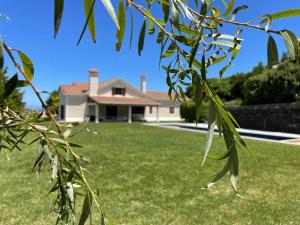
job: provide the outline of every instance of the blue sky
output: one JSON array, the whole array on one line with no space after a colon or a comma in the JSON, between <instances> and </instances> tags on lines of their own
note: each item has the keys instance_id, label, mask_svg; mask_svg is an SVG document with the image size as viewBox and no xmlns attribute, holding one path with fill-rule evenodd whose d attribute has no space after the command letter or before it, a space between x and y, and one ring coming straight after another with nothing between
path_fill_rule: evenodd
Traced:
<instances>
[{"instance_id":1,"label":"blue sky","mask_svg":"<svg viewBox=\"0 0 300 225\"><path fill-rule=\"evenodd\" d=\"M115 52L115 26L99 0L95 7L97 44L93 44L87 31L79 47L77 47L76 43L84 23L83 1L66 0L64 15L57 39L53 39L53 0L44 1L36 0L0 0L0 12L10 17L9 21L0 20L0 35L9 46L22 50L31 58L35 66L35 75L34 82L40 91L51 91L57 89L60 84L67 84L76 81L86 82L88 78L87 70L91 67L97 67L100 71L100 80L110 79L114 77L121 77L139 88L139 79L141 74L146 74L148 81L148 90L167 90L164 71L158 68L159 47L155 42L155 37L147 37L142 56L138 57L137 50L138 33L143 19L140 15L135 14L135 36L133 42L133 48L129 50L129 26L128 26L121 52ZM243 72L248 71L260 61L266 63L266 48L267 36L262 32L245 29L243 34L244 42L239 56L234 62L234 66L230 68L224 76L228 76L236 72ZM239 14L237 20L247 21L265 14L291 8L300 8L299 0L238 0L235 4L248 4L250 9ZM274 22L272 27L278 29L287 28L292 30L300 37L300 17L295 17ZM24 98L28 106L38 106L38 102L31 90L26 88ZM281 54L284 50L284 45L281 38L276 37ZM17 70L6 60L11 75ZM211 71L210 77L216 77L217 69ZM231 28L225 27L224 31L230 33ZM115 7L118 0L112 0ZM252 23L258 23L259 19L255 19Z\"/></svg>"}]
</instances>

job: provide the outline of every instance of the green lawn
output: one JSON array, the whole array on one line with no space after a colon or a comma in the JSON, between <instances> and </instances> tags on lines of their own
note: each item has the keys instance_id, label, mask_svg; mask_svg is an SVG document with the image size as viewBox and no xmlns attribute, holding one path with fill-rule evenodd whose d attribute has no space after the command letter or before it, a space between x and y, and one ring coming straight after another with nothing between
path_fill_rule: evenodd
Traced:
<instances>
[{"instance_id":1,"label":"green lawn","mask_svg":"<svg viewBox=\"0 0 300 225\"><path fill-rule=\"evenodd\" d=\"M139 124L113 123L89 124L92 129L100 131L102 135L94 136L89 133L83 133L76 138L78 142L85 145L86 149L80 151L91 159L90 169L94 174L100 190L100 197L106 211L115 224L141 225L146 224L160 225L164 224L173 225L226 224L252 224L256 225L265 224L300 224L300 146L295 146L247 140L250 147L254 152L257 162L246 154L241 154L241 170L239 182L241 194L246 198L242 199L235 196L232 191L227 177L208 191L201 189L209 179L222 165L213 161L208 161L206 165L201 168L202 150L205 143L205 135L196 133L171 130L146 126ZM0 225L25 224L35 225L48 224L54 224L55 217L49 213L48 208L52 199L45 197L49 186L48 177L40 180L39 185L35 176L32 172L32 166L36 153L36 149L27 147L23 152L15 152L10 155L11 159L7 162L5 154L1 153L0 166ZM222 149L225 145L215 136L213 149Z\"/></svg>"}]
</instances>

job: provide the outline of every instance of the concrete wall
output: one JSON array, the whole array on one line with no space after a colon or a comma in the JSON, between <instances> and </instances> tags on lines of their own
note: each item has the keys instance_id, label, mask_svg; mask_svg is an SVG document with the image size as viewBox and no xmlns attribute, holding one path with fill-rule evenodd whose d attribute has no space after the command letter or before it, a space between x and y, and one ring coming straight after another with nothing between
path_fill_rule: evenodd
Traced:
<instances>
[{"instance_id":1,"label":"concrete wall","mask_svg":"<svg viewBox=\"0 0 300 225\"><path fill-rule=\"evenodd\" d=\"M159 116L159 121L180 121L182 120L180 116L180 107L176 105L162 105L164 106L159 106L158 110ZM156 106L152 106L152 113L150 113L150 106L146 106L145 109L145 120L150 122L152 121L156 121L157 119L157 108ZM170 107L174 107L174 114L171 114L169 113Z\"/></svg>"},{"instance_id":2,"label":"concrete wall","mask_svg":"<svg viewBox=\"0 0 300 225\"><path fill-rule=\"evenodd\" d=\"M103 96L107 96L109 97L113 96L112 93L112 89L113 87L120 88L124 88L126 89L125 96L126 97L139 97L134 91L122 84L122 82L119 82L115 83L116 84L110 86L110 85L107 87L98 91L98 94ZM118 95L113 95L117 97L118 97L118 96ZM120 97L123 97L123 95L122 95L119 96Z\"/></svg>"},{"instance_id":3,"label":"concrete wall","mask_svg":"<svg viewBox=\"0 0 300 225\"><path fill-rule=\"evenodd\" d=\"M66 111L65 120L68 121L84 121L86 117L86 113L87 107L86 108L87 102L87 97L85 96L66 96Z\"/></svg>"},{"instance_id":4,"label":"concrete wall","mask_svg":"<svg viewBox=\"0 0 300 225\"><path fill-rule=\"evenodd\" d=\"M233 114L240 126L243 128L271 131L286 132L296 133L300 133L300 103L289 103L287 104L278 104L256 105L246 106L232 107L228 107L229 111Z\"/></svg>"}]
</instances>

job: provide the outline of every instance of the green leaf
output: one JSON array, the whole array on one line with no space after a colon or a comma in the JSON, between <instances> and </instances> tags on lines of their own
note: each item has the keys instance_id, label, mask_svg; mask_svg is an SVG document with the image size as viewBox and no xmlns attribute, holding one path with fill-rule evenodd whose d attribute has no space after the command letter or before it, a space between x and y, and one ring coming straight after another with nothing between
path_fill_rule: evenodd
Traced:
<instances>
[{"instance_id":1,"label":"green leaf","mask_svg":"<svg viewBox=\"0 0 300 225\"><path fill-rule=\"evenodd\" d=\"M220 79L223 75L228 69L231 65L229 64L225 66L219 71L219 73Z\"/></svg>"},{"instance_id":2,"label":"green leaf","mask_svg":"<svg viewBox=\"0 0 300 225\"><path fill-rule=\"evenodd\" d=\"M122 44L124 36L126 24L126 15L125 8L122 0L119 1L118 14L118 21L120 29L117 30L117 34L116 34L118 41L118 43L116 43L116 51L120 51Z\"/></svg>"},{"instance_id":3,"label":"green leaf","mask_svg":"<svg viewBox=\"0 0 300 225\"><path fill-rule=\"evenodd\" d=\"M7 97L14 91L17 86L18 80L18 75L16 74L13 76L6 82L5 87L4 97L6 98Z\"/></svg>"},{"instance_id":4,"label":"green leaf","mask_svg":"<svg viewBox=\"0 0 300 225\"><path fill-rule=\"evenodd\" d=\"M230 158L229 158L226 163L222 170L213 177L209 183L210 184L207 184L205 188L207 188L207 189L211 187L218 181L225 176L226 173L230 170L231 166L231 162Z\"/></svg>"},{"instance_id":5,"label":"green leaf","mask_svg":"<svg viewBox=\"0 0 300 225\"><path fill-rule=\"evenodd\" d=\"M214 102L211 99L208 111L208 130L207 135L205 148L204 153L204 157L202 162L202 166L203 165L207 157L210 150L214 134L214 131L216 123L216 119L217 109Z\"/></svg>"},{"instance_id":6,"label":"green leaf","mask_svg":"<svg viewBox=\"0 0 300 225\"><path fill-rule=\"evenodd\" d=\"M201 83L199 73L198 75L195 71L192 76L192 82L193 90L195 98L196 117L197 122L199 121L201 114L201 107L203 99L203 88Z\"/></svg>"},{"instance_id":7,"label":"green leaf","mask_svg":"<svg viewBox=\"0 0 300 225\"><path fill-rule=\"evenodd\" d=\"M120 28L116 14L112 4L110 0L101 0L102 2L102 3L113 20L117 28L117 29L121 29Z\"/></svg>"},{"instance_id":8,"label":"green leaf","mask_svg":"<svg viewBox=\"0 0 300 225\"><path fill-rule=\"evenodd\" d=\"M32 62L29 57L19 50L17 51L20 58L21 59L24 71L27 77L30 81L33 79L34 73L34 67ZM24 81L23 85L25 86L30 84L26 81Z\"/></svg>"},{"instance_id":9,"label":"green leaf","mask_svg":"<svg viewBox=\"0 0 300 225\"><path fill-rule=\"evenodd\" d=\"M169 4L163 3L162 4L162 8L164 15L164 21L167 22L169 18L170 11L170 7ZM168 1L169 3L169 0Z\"/></svg>"},{"instance_id":10,"label":"green leaf","mask_svg":"<svg viewBox=\"0 0 300 225\"><path fill-rule=\"evenodd\" d=\"M74 193L73 184L71 182L67 182L66 186L67 192L67 194L71 202L71 205L74 209Z\"/></svg>"},{"instance_id":11,"label":"green leaf","mask_svg":"<svg viewBox=\"0 0 300 225\"><path fill-rule=\"evenodd\" d=\"M52 171L51 178L51 182L52 182L56 179L58 170L58 157L59 156L55 155L51 162L51 167Z\"/></svg>"},{"instance_id":12,"label":"green leaf","mask_svg":"<svg viewBox=\"0 0 300 225\"><path fill-rule=\"evenodd\" d=\"M271 67L278 64L279 63L279 59L278 52L275 40L274 39L271 35L269 35L268 42L267 52L268 60L268 67L272 68Z\"/></svg>"},{"instance_id":13,"label":"green leaf","mask_svg":"<svg viewBox=\"0 0 300 225\"><path fill-rule=\"evenodd\" d=\"M85 196L84 202L83 205L81 214L80 219L78 225L84 225L88 218L91 214L91 208L92 204L91 193L88 191Z\"/></svg>"},{"instance_id":14,"label":"green leaf","mask_svg":"<svg viewBox=\"0 0 300 225\"><path fill-rule=\"evenodd\" d=\"M59 30L59 28L60 26L63 13L64 5L64 0L55 0L54 3L54 37L56 37Z\"/></svg>"},{"instance_id":15,"label":"green leaf","mask_svg":"<svg viewBox=\"0 0 300 225\"><path fill-rule=\"evenodd\" d=\"M201 77L204 82L206 79L206 71L207 73L206 68L206 63L205 56L204 53L202 57L201 68Z\"/></svg>"},{"instance_id":16,"label":"green leaf","mask_svg":"<svg viewBox=\"0 0 300 225\"><path fill-rule=\"evenodd\" d=\"M171 3L171 9L173 21L174 24L177 25L179 24L179 21L178 10L176 9L174 1L171 1L172 5Z\"/></svg>"},{"instance_id":17,"label":"green leaf","mask_svg":"<svg viewBox=\"0 0 300 225\"><path fill-rule=\"evenodd\" d=\"M272 14L271 13L272 19L273 20L284 18L296 16L300 16L300 8L296 8L298 9L291 9L282 11ZM265 18L260 22L263 23L264 23L268 21L268 20L269 19Z\"/></svg>"},{"instance_id":18,"label":"green leaf","mask_svg":"<svg viewBox=\"0 0 300 225\"><path fill-rule=\"evenodd\" d=\"M160 57L162 58L166 58L172 56L175 51L176 47L176 43L174 42L172 42L169 46L165 53Z\"/></svg>"},{"instance_id":19,"label":"green leaf","mask_svg":"<svg viewBox=\"0 0 300 225\"><path fill-rule=\"evenodd\" d=\"M94 13L94 5L96 1L97 0L84 0L84 6L85 10L86 20L81 33L79 39L77 43L77 47L79 45L83 36L85 32L87 27L89 27L90 34L94 43L96 42L95 31Z\"/></svg>"},{"instance_id":20,"label":"green leaf","mask_svg":"<svg viewBox=\"0 0 300 225\"><path fill-rule=\"evenodd\" d=\"M4 61L3 50L3 42L1 38L0 40L0 73L2 73L4 65Z\"/></svg>"},{"instance_id":21,"label":"green leaf","mask_svg":"<svg viewBox=\"0 0 300 225\"><path fill-rule=\"evenodd\" d=\"M193 64L195 57L199 47L201 38L202 38L202 35L200 34L195 45L193 47L191 51L189 63L189 67L191 68Z\"/></svg>"},{"instance_id":22,"label":"green leaf","mask_svg":"<svg viewBox=\"0 0 300 225\"><path fill-rule=\"evenodd\" d=\"M159 31L158 36L156 42L160 44L161 43L163 42L164 38L164 33L161 29L160 32Z\"/></svg>"},{"instance_id":23,"label":"green leaf","mask_svg":"<svg viewBox=\"0 0 300 225\"><path fill-rule=\"evenodd\" d=\"M153 23L151 19L149 19L148 22L148 33L151 35L155 33L155 29L153 25Z\"/></svg>"},{"instance_id":24,"label":"green leaf","mask_svg":"<svg viewBox=\"0 0 300 225\"><path fill-rule=\"evenodd\" d=\"M144 42L146 29L146 21L144 21L142 27L140 31L138 43L138 52L139 56L140 56L144 46Z\"/></svg>"},{"instance_id":25,"label":"green leaf","mask_svg":"<svg viewBox=\"0 0 300 225\"><path fill-rule=\"evenodd\" d=\"M134 31L134 25L133 12L131 7L130 10L130 50L132 46L132 43Z\"/></svg>"},{"instance_id":26,"label":"green leaf","mask_svg":"<svg viewBox=\"0 0 300 225\"><path fill-rule=\"evenodd\" d=\"M288 30L285 30L281 32L282 36L287 47L289 56L292 61L297 60L299 55L299 43L295 34L292 32Z\"/></svg>"},{"instance_id":27,"label":"green leaf","mask_svg":"<svg viewBox=\"0 0 300 225\"><path fill-rule=\"evenodd\" d=\"M237 7L233 10L232 14L235 15L241 10L244 10L249 8L249 6L247 5L242 5Z\"/></svg>"},{"instance_id":28,"label":"green leaf","mask_svg":"<svg viewBox=\"0 0 300 225\"><path fill-rule=\"evenodd\" d=\"M230 173L230 177L231 183L235 192L238 192L237 187L237 183L239 168L238 157L236 149L234 149L231 154L230 156L232 165L231 164Z\"/></svg>"},{"instance_id":29,"label":"green leaf","mask_svg":"<svg viewBox=\"0 0 300 225\"><path fill-rule=\"evenodd\" d=\"M229 4L228 5L224 14L224 16L229 16L231 12L231 11L233 8L235 0L230 0Z\"/></svg>"}]
</instances>

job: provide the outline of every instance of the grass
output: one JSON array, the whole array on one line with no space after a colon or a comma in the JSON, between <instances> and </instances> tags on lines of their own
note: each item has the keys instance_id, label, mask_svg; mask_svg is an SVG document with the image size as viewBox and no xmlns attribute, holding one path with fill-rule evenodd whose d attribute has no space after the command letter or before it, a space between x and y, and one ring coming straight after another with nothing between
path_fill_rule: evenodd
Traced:
<instances>
[{"instance_id":1,"label":"grass","mask_svg":"<svg viewBox=\"0 0 300 225\"><path fill-rule=\"evenodd\" d=\"M175 225L226 224L230 225L237 224L299 224L300 218L300 147L295 146L248 140L248 144L253 151L257 162L247 155L241 153L241 170L239 182L240 192L246 198L242 199L235 196L232 191L227 177L208 191L201 189L215 172L222 167L222 163L209 161L201 169L202 151L205 141L205 135L196 133L171 130L146 126L139 124L111 123L89 124L90 128L101 132L102 136L93 136L89 133L83 133L75 139L87 147L83 150L78 150L91 159L91 163L88 167L95 175L95 179L100 189L100 198L106 211L115 224L142 225L158 224ZM49 187L48 177L42 178L38 184L35 176L32 172L32 165L37 150L32 147L24 147L23 152L13 152L8 162L2 152L0 156L0 224L10 225L15 224L28 224L39 225L54 224L55 217L48 212L51 199L45 196ZM225 144L216 137L212 149L223 149Z\"/></svg>"}]
</instances>

